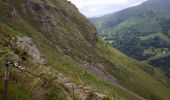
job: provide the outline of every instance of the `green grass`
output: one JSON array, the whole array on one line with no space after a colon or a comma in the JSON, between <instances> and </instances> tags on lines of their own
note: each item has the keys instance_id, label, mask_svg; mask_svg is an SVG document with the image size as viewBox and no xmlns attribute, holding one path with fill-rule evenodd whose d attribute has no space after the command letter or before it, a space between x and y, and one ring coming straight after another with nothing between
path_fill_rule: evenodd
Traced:
<instances>
[{"instance_id":1,"label":"green grass","mask_svg":"<svg viewBox=\"0 0 170 100\"><path fill-rule=\"evenodd\" d=\"M28 89L22 88L25 86L21 85L23 84L17 83L18 84L10 82L9 85L8 89L9 87L8 94L9 92L8 96L9 98L7 99L12 100L34 100L35 99L32 94L32 93L27 90ZM1 78L0 85L0 94L1 92L0 96L1 96L0 99L3 99L1 97L3 97L3 90L2 85L3 87L2 83L3 83Z\"/></svg>"},{"instance_id":2,"label":"green grass","mask_svg":"<svg viewBox=\"0 0 170 100\"><path fill-rule=\"evenodd\" d=\"M116 98L125 98L130 100L134 99L134 97L116 87L113 86L107 82L103 81L103 80L96 77L86 72L85 74L82 74L83 70L82 68L78 67L80 65L74 64L77 62L70 61L66 59L64 59L62 55L53 48L55 47L49 46L47 47L49 48L43 48L47 46L44 45L48 45L49 44L44 41L39 41L39 43L42 43L40 49L43 51L47 51L49 52L45 52L44 55L49 55L47 56L48 58L46 59L49 59L50 66L54 66L52 67L60 72L65 73L63 74L73 79L78 79L78 78L82 79L83 83L83 84L87 84L92 86L100 91L101 91L112 97L112 96ZM59 94L54 94L53 92L49 94L47 94L47 98L49 98L49 96L53 95L52 98L60 98L61 95ZM37 66L37 65L25 62L26 66ZM10 31L7 30L3 32L7 35L9 31L11 33L12 31L11 29L9 29ZM75 80L73 81L79 84L80 84L80 80ZM11 93L18 90L16 90L14 89ZM23 92L23 95L26 95L25 92ZM13 31L16 34L18 32L14 31ZM55 97L58 95L60 97ZM7 29L5 28L0 28L3 29ZM2 32L1 35L3 35ZM3 46L2 50L4 48ZM4 57L0 58L3 59L3 58ZM27 77L26 75L25 77ZM52 91L51 89L50 91ZM19 95L15 95L17 96ZM17 98L19 97L15 97ZM51 53L52 52L54 53ZM15 84L14 85L15 87Z\"/></svg>"},{"instance_id":3,"label":"green grass","mask_svg":"<svg viewBox=\"0 0 170 100\"><path fill-rule=\"evenodd\" d=\"M148 59L149 60L155 60L160 59L166 57L170 55L170 53L166 53L168 54L158 54Z\"/></svg>"},{"instance_id":4,"label":"green grass","mask_svg":"<svg viewBox=\"0 0 170 100\"><path fill-rule=\"evenodd\" d=\"M143 53L143 55L147 56L148 55L151 57L146 60L145 61L149 60L147 61L153 60L157 60L162 58L167 57L170 55L169 51L166 51L161 48L147 48L149 49L145 49Z\"/></svg>"},{"instance_id":5,"label":"green grass","mask_svg":"<svg viewBox=\"0 0 170 100\"><path fill-rule=\"evenodd\" d=\"M12 0L8 6L0 1L0 13L4 16L0 16L0 43L1 51L9 51L5 53L6 56L9 52L14 55L20 55L15 52L16 49L9 47L4 47L3 45L5 38L11 39L11 37L24 36L30 37L37 46L40 51L48 62L47 67L39 67L41 66L29 56L28 56L26 61L21 61L25 66L29 66L28 68L33 71L37 74L43 74L44 77L48 78L48 80L53 81L58 73L63 73L67 77L71 79L73 83L79 84L90 85L100 93L106 94L109 98L113 97L118 100L124 99L131 100L136 100L137 98L131 95L126 91L122 90L108 82L92 74L87 71L83 74L83 69L82 65L86 62L90 62L96 64L100 64L109 72L120 81L120 84L132 91L146 98L155 100L157 99L168 100L169 94L168 89L162 84L166 84L166 78L161 72L157 73L157 70L154 75L150 75L149 70L152 66L145 64L143 64L124 55L124 54L113 48L99 39L96 40L97 45L92 45L92 41L88 39L89 35L93 34L94 30L95 30L93 26L82 16L78 12L74 11L74 6L70 14L69 9L64 9L62 3L65 3L65 1L50 2L60 10L57 14L52 11L45 10L41 12L32 13L28 7L24 8L27 12L25 15L21 8L19 5L24 2L18 0L15 2ZM21 78L19 86L22 87L21 92L27 90L27 92L22 92L26 99L31 91L31 97L35 97L36 99L41 96L42 98L51 99L65 99L66 95L70 95L76 99L80 99L72 94L66 91L64 87L56 83L50 84L45 88L41 87L42 81L37 78L33 78L33 76L27 74L19 73L20 74L15 73L16 76L20 76L19 78ZM38 15L45 16L49 15L50 20L60 24L60 21L65 21L60 25L59 25L50 31L44 32L43 29L44 26L35 19L33 18ZM13 19L6 16L5 17L4 13L10 13L9 7L10 9L12 6L16 8L20 16L20 20ZM4 52L0 52L1 56L0 57L1 61L4 60ZM47 68L54 70L54 72L50 71L49 74ZM21 52L24 51L19 48L16 48ZM76 16L72 17L72 13L75 13ZM13 92L18 89L10 87L15 90L11 91ZM84 24L80 25L81 21ZM17 97L18 99L18 94L15 94ZM20 75L23 75L22 78ZM90 28L87 30L85 29Z\"/></svg>"},{"instance_id":6,"label":"green grass","mask_svg":"<svg viewBox=\"0 0 170 100\"><path fill-rule=\"evenodd\" d=\"M143 41L152 39L156 37L158 37L166 42L170 43L170 40L165 34L161 33L155 33L145 36L138 37L141 38L139 39Z\"/></svg>"},{"instance_id":7,"label":"green grass","mask_svg":"<svg viewBox=\"0 0 170 100\"><path fill-rule=\"evenodd\" d=\"M99 88L96 86L100 86L99 90L102 91L107 94L116 98L133 98L135 97L131 96L127 93L126 93L119 89L110 85L108 84L110 83L105 82L101 79L99 79L88 73L84 75L81 74L79 73L79 72L83 70L81 67L77 67L80 65L77 65L75 61L70 61L64 58L62 53L55 49L54 43L51 44L49 40L47 39L51 37L51 36L46 37L46 34L45 36L43 35L34 28L31 26L30 26L28 22L22 21L17 22L19 21L9 19L7 20L1 19L1 23L7 23L6 25L2 24L1 25L1 30L3 30L1 33L1 35L5 35L9 33L9 37L13 37L11 36L14 32L16 36L25 36L23 35L31 36L34 41L37 45L40 50L44 55L49 62L48 62L52 67L60 72L64 73L67 76L75 80L73 80L77 83L81 83L80 82L76 80L78 77L78 73L79 74L79 77L83 79L84 84L88 84L94 86L94 88ZM27 66L36 66L38 65L26 63ZM9 23L11 21L15 23L15 25L14 26ZM10 28L7 27L7 25L11 27L17 31L14 31ZM61 39L61 43L59 44L64 45L65 43ZM48 95L47 94L47 98L49 95L54 95L53 93ZM3 39L7 37L7 36L3 37L0 37ZM83 52L87 53L83 48ZM118 93L114 91L118 91L120 93ZM37 41L37 37L39 38ZM81 51L77 51L78 53ZM125 94L125 96L122 95ZM1 41L4 42L3 40ZM67 43L66 45L68 45ZM73 56L75 56L74 54ZM23 84L25 84L24 82ZM54 98L56 98L55 96ZM29 81L29 78L28 79Z\"/></svg>"},{"instance_id":8,"label":"green grass","mask_svg":"<svg viewBox=\"0 0 170 100\"><path fill-rule=\"evenodd\" d=\"M165 81L166 79L166 77L162 74L158 73L158 71L155 71L153 75L146 74L146 69L144 68L148 68L148 70L150 66L146 64L139 63L139 62L127 57L111 47L106 45L106 44L100 45L103 43L99 43L101 44L98 44L100 48L105 48L106 51L103 51L105 56L107 56L109 60L110 59L111 59L118 64L120 64L119 66L121 70L120 72L112 70L111 69L111 68L108 69L110 73L111 73L119 79L122 85L123 85L147 98L152 100L153 99L163 99L168 100L168 91L170 91L165 89L167 88L163 86L163 84L157 81L159 79L160 81L160 77L161 76L162 81ZM159 94L163 93L163 95L162 96ZM164 83L167 84L167 81ZM160 75L160 76L159 77L157 76ZM156 80L154 79L155 77L156 79ZM104 49L99 49L102 50ZM146 67L141 67L144 66ZM159 91L156 90L158 89ZM151 95L150 93L151 91ZM160 92L161 91L163 92Z\"/></svg>"}]
</instances>

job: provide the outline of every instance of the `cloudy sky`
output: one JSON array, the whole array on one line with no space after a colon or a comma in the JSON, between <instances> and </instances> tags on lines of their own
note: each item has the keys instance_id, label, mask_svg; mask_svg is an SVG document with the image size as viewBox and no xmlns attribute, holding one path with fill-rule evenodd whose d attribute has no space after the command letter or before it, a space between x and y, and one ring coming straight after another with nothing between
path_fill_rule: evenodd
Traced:
<instances>
[{"instance_id":1,"label":"cloudy sky","mask_svg":"<svg viewBox=\"0 0 170 100\"><path fill-rule=\"evenodd\" d=\"M90 17L97 17L107 14L121 10L132 6L138 5L143 2L147 0L67 0L70 1L78 7L81 13L82 13L89 18Z\"/></svg>"}]
</instances>

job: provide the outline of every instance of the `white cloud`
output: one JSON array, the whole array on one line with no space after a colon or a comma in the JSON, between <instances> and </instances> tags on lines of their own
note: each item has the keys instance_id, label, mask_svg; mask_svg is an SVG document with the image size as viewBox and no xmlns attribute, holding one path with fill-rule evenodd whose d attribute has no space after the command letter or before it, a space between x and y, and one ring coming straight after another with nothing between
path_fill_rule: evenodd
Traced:
<instances>
[{"instance_id":1,"label":"white cloud","mask_svg":"<svg viewBox=\"0 0 170 100\"><path fill-rule=\"evenodd\" d=\"M147 0L67 0L70 1L78 7L81 13L83 13L85 16L90 17L98 17L103 15L108 14L112 12L116 12L116 11L120 10L133 6L137 5Z\"/></svg>"}]
</instances>

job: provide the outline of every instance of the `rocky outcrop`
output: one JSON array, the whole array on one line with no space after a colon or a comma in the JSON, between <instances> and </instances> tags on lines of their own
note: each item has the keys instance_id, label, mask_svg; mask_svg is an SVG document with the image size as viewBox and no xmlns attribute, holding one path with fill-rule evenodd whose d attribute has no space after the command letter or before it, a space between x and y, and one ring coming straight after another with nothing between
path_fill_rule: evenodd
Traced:
<instances>
[{"instance_id":1,"label":"rocky outcrop","mask_svg":"<svg viewBox=\"0 0 170 100\"><path fill-rule=\"evenodd\" d=\"M61 84L62 84L67 88L72 91L73 91L74 96L75 95L80 95L78 96L82 99L80 100L87 100L87 99L89 96L90 93L93 97L93 99L91 100L102 100L105 96L106 98L106 95L98 93L99 92L95 92L95 91L91 86L85 85L78 85L74 83L73 83L67 78L62 74L58 74L58 78L57 81Z\"/></svg>"},{"instance_id":2,"label":"rocky outcrop","mask_svg":"<svg viewBox=\"0 0 170 100\"><path fill-rule=\"evenodd\" d=\"M88 71L93 74L103 79L112 83L118 84L118 80L111 75L106 71L105 70L102 66L103 65L98 64L94 64L86 63L81 67L83 67Z\"/></svg>"},{"instance_id":3,"label":"rocky outcrop","mask_svg":"<svg viewBox=\"0 0 170 100\"><path fill-rule=\"evenodd\" d=\"M48 32L55 28L55 23L53 23L52 19L48 16L38 16L38 15L34 18L38 21L40 21L38 22L42 25L42 29L44 32Z\"/></svg>"},{"instance_id":4,"label":"rocky outcrop","mask_svg":"<svg viewBox=\"0 0 170 100\"><path fill-rule=\"evenodd\" d=\"M38 62L42 64L46 64L46 61L43 57L43 56L37 48L35 44L33 42L31 38L25 37L18 37L17 42L17 44L20 48L21 47L27 51L29 55L33 57L33 59L34 59Z\"/></svg>"},{"instance_id":5,"label":"rocky outcrop","mask_svg":"<svg viewBox=\"0 0 170 100\"><path fill-rule=\"evenodd\" d=\"M26 5L34 11L38 11L42 9L43 8L41 4L39 3L33 2L33 0L26 0Z\"/></svg>"},{"instance_id":6,"label":"rocky outcrop","mask_svg":"<svg viewBox=\"0 0 170 100\"><path fill-rule=\"evenodd\" d=\"M34 11L38 11L42 9L42 6L38 3L33 3L33 1L31 7Z\"/></svg>"},{"instance_id":7,"label":"rocky outcrop","mask_svg":"<svg viewBox=\"0 0 170 100\"><path fill-rule=\"evenodd\" d=\"M94 32L88 35L88 39L94 46L96 44L97 36L97 32Z\"/></svg>"},{"instance_id":8,"label":"rocky outcrop","mask_svg":"<svg viewBox=\"0 0 170 100\"><path fill-rule=\"evenodd\" d=\"M15 7L11 13L11 17L13 18L16 18L17 16L17 14L15 9Z\"/></svg>"},{"instance_id":9,"label":"rocky outcrop","mask_svg":"<svg viewBox=\"0 0 170 100\"><path fill-rule=\"evenodd\" d=\"M96 92L94 94L95 99L98 100L104 100L102 99L106 97L107 96Z\"/></svg>"}]
</instances>

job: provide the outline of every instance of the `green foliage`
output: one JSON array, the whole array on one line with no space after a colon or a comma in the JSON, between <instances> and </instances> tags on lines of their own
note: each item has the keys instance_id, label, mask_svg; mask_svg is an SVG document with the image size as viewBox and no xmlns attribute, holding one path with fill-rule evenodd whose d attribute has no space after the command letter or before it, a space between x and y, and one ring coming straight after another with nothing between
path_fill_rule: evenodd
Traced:
<instances>
[{"instance_id":1,"label":"green foliage","mask_svg":"<svg viewBox=\"0 0 170 100\"><path fill-rule=\"evenodd\" d=\"M67 96L66 95L63 91L63 90L60 89L62 88L57 88L54 90L50 90L46 95L44 99L45 100L67 100Z\"/></svg>"},{"instance_id":2,"label":"green foliage","mask_svg":"<svg viewBox=\"0 0 170 100\"><path fill-rule=\"evenodd\" d=\"M111 14L95 19L92 20L92 21L98 30L100 36L104 37L105 40L109 42L112 41L111 43L113 47L115 47L127 55L131 57L143 61L149 60L147 61L151 64L164 70L164 68L169 70L169 66L167 60L165 60L166 64L167 65L162 66L162 64L157 64L152 62L159 62L160 59L161 63L165 56L167 57L169 56L170 48L170 30L169 26L170 18L169 10L170 2L167 0L165 2L161 0L148 0L142 4L134 7L128 8L119 12Z\"/></svg>"},{"instance_id":3,"label":"green foliage","mask_svg":"<svg viewBox=\"0 0 170 100\"><path fill-rule=\"evenodd\" d=\"M122 85L126 85L125 86L130 88L134 91L135 91L145 97L152 100L157 99L167 100L169 99L165 97L167 96L163 96L159 95L164 91L165 94L169 92L164 90L159 82L156 86L155 82L157 83L154 79L153 81L153 77L162 82L163 82L164 78L166 80L166 77L162 74L158 76L157 77L158 72L155 70L152 75L152 73L151 71L152 67L147 65L148 64L143 64L138 62L138 61L128 58L120 52L112 48L106 44L100 42L99 41L98 46L103 53L108 59L112 59L112 62L115 62L121 65L116 65L119 66L120 71L113 70L110 68L108 68L108 70L112 75L117 77L120 81ZM153 90L156 88L155 87L157 87L158 91L157 90ZM161 76L162 81L161 81L159 76ZM165 82L165 84L168 84L168 81ZM152 93L151 94L148 92L152 91ZM105 48L106 49L101 49L101 48ZM144 73L147 72L148 74ZM144 81L146 82L141 82ZM165 86L164 88L166 88ZM162 92L160 92L161 90Z\"/></svg>"},{"instance_id":4,"label":"green foliage","mask_svg":"<svg viewBox=\"0 0 170 100\"><path fill-rule=\"evenodd\" d=\"M0 57L1 63L5 58L5 56L10 54L14 56L18 56L18 60L25 66L30 70L34 72L38 75L39 74L46 78L49 81L53 84L50 84L43 85L43 81L38 78L35 78L31 75L19 72L14 70L12 73L17 77L20 78L19 84L13 84L13 85L19 87L14 89L12 85L10 88L13 89L10 94L14 94L18 99L19 95L14 91L21 91L18 93L23 95L22 99L39 99L40 97L48 100L59 99L64 100L68 96L73 98L79 100L80 98L72 93L73 92L54 81L54 84L52 80L56 80L58 73L63 73L67 77L71 79L71 81L77 84L90 85L94 89L106 95L111 98L118 100L136 100L137 98L126 91L121 89L113 84L109 82L104 80L85 69L82 66L87 63L96 65L100 65L114 77L120 81L120 84L132 91L148 99L156 99L168 100L169 96L169 89L166 88L167 82L166 78L161 72L153 74L150 72L151 66L146 64L143 64L126 56L117 50L113 48L99 39L96 41L95 37L96 32L95 29L83 15L79 14L78 10L73 5L68 2L64 0L31 0L34 1L30 4L47 4L47 8L43 7L38 9L33 9L31 5L27 5L25 0L18 0L14 1L10 0L9 4L0 1L0 14L3 16L0 16L0 50L3 52L0 52ZM10 41L12 37L21 37L26 36L31 38L43 56L47 61L47 65L43 67L29 56L27 55L26 51L20 48L14 48L10 45ZM18 18L13 18L9 16L14 7L17 12ZM5 47L3 44L7 38L7 44ZM48 70L52 68L52 71ZM105 98L106 100L109 98Z\"/></svg>"}]
</instances>

